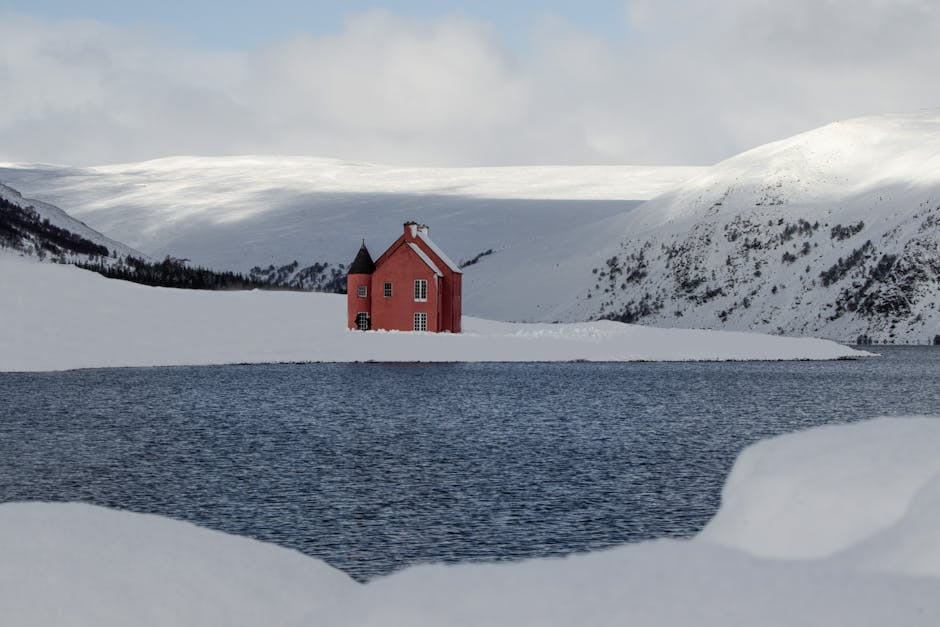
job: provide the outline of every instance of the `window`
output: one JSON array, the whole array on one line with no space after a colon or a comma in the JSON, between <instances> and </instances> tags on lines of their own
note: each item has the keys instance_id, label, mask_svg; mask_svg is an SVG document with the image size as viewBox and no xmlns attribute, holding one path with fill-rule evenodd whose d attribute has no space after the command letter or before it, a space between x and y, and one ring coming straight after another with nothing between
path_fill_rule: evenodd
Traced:
<instances>
[{"instance_id":1,"label":"window","mask_svg":"<svg viewBox=\"0 0 940 627\"><path fill-rule=\"evenodd\" d=\"M414 321L414 331L427 331L427 313L414 313L413 319Z\"/></svg>"},{"instance_id":2,"label":"window","mask_svg":"<svg viewBox=\"0 0 940 627\"><path fill-rule=\"evenodd\" d=\"M427 301L427 280L422 279L418 279L414 281L414 301L420 302Z\"/></svg>"},{"instance_id":3,"label":"window","mask_svg":"<svg viewBox=\"0 0 940 627\"><path fill-rule=\"evenodd\" d=\"M390 282L385 282L384 285L384 296L387 297L391 297L392 295L392 283Z\"/></svg>"},{"instance_id":4,"label":"window","mask_svg":"<svg viewBox=\"0 0 940 627\"><path fill-rule=\"evenodd\" d=\"M359 286L358 289L358 297L361 298L365 298L367 295L367 287L365 286Z\"/></svg>"},{"instance_id":5,"label":"window","mask_svg":"<svg viewBox=\"0 0 940 627\"><path fill-rule=\"evenodd\" d=\"M368 312L358 312L356 318L356 328L361 331L366 331L370 329L370 320Z\"/></svg>"}]
</instances>

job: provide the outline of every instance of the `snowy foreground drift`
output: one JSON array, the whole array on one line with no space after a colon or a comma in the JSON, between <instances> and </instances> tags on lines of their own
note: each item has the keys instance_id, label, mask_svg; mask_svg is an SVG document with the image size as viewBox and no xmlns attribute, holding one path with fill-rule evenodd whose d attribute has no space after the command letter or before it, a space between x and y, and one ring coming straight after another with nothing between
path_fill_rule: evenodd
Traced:
<instances>
[{"instance_id":1,"label":"snowy foreground drift","mask_svg":"<svg viewBox=\"0 0 940 627\"><path fill-rule=\"evenodd\" d=\"M812 625L932 626L940 623L940 439L940 418L884 418L850 425L823 427L758 443L742 453L725 487L722 508L703 533L691 541L657 540L591 554L514 563L416 567L361 585L317 560L289 550L153 516L114 511L78 504L15 503L0 505L0 599L5 625L171 626L310 625L333 626L424 626L471 625L504 626L641 625L647 626Z\"/></svg>"},{"instance_id":2,"label":"snowy foreground drift","mask_svg":"<svg viewBox=\"0 0 940 627\"><path fill-rule=\"evenodd\" d=\"M504 361L617 360L833 359L867 354L824 340L786 338L740 333L656 329L610 322L557 325L500 323L465 317L463 335L346 331L345 326L346 296L311 293L263 292L215 292L153 288L105 278L77 268L0 255L0 285L4 286L0 314L0 371L31 371L99 367L314 361Z\"/></svg>"}]
</instances>

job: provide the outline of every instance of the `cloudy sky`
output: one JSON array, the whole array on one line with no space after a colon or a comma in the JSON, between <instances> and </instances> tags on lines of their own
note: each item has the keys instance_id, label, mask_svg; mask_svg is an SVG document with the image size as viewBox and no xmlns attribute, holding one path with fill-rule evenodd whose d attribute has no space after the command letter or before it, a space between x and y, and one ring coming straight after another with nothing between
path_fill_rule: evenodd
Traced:
<instances>
[{"instance_id":1,"label":"cloudy sky","mask_svg":"<svg viewBox=\"0 0 940 627\"><path fill-rule=\"evenodd\" d=\"M551 0L454 1L406 0L395 2L285 0L243 1L0 0L0 160L83 165L133 161L172 155L301 154L394 164L433 165L575 164L708 164L762 143L840 119L873 113L940 108L940 2L933 0Z\"/></svg>"}]
</instances>

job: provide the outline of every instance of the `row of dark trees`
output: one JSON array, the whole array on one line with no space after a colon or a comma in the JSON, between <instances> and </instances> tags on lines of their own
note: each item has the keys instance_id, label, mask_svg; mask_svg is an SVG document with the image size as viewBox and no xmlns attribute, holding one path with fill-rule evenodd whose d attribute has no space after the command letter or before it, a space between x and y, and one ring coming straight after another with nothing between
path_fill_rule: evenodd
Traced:
<instances>
[{"instance_id":1,"label":"row of dark trees","mask_svg":"<svg viewBox=\"0 0 940 627\"><path fill-rule=\"evenodd\" d=\"M133 257L128 257L115 264L91 263L78 263L79 267L94 271L109 278L124 280L151 286L189 289L222 290L277 289L287 290L291 287L253 280L239 273L214 271L203 267L190 267L182 261L168 257L158 262L151 262Z\"/></svg>"}]
</instances>

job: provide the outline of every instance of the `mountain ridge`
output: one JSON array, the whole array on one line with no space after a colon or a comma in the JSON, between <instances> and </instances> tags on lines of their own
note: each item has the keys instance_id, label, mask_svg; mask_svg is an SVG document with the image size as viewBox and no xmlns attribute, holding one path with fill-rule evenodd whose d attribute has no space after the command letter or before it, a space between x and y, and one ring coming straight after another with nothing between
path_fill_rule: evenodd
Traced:
<instances>
[{"instance_id":1,"label":"mountain ridge","mask_svg":"<svg viewBox=\"0 0 940 627\"><path fill-rule=\"evenodd\" d=\"M613 318L659 325L735 329L828 337L843 341L926 342L940 332L940 169L940 109L910 114L872 116L835 123L736 155L670 191L641 205L625 220L619 241L605 250L605 263L593 268L592 284L564 311L566 316Z\"/></svg>"}]
</instances>

